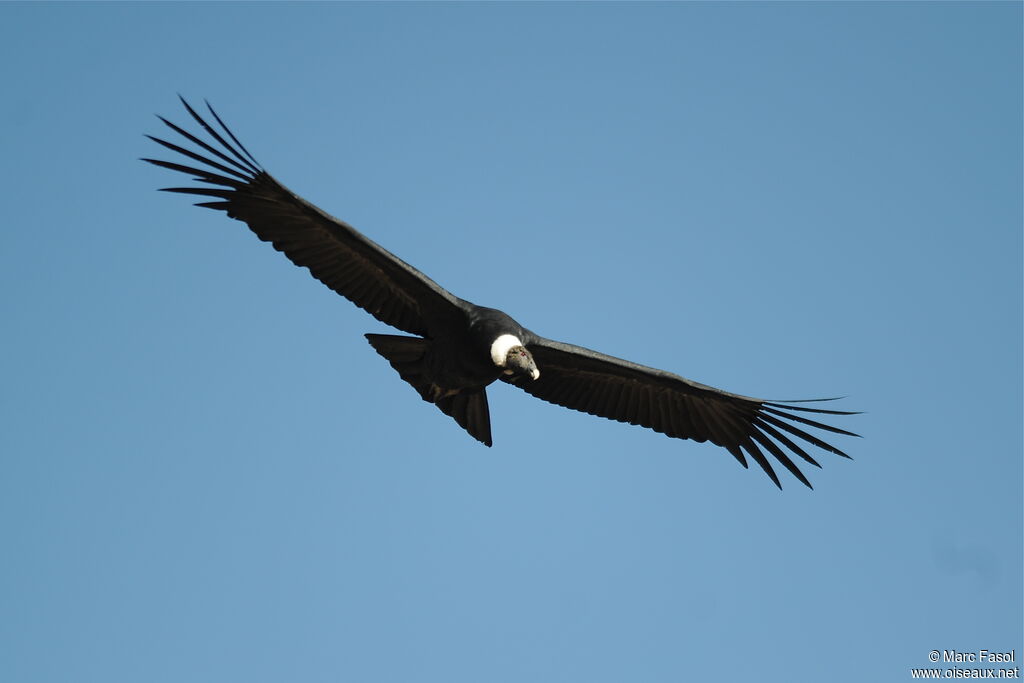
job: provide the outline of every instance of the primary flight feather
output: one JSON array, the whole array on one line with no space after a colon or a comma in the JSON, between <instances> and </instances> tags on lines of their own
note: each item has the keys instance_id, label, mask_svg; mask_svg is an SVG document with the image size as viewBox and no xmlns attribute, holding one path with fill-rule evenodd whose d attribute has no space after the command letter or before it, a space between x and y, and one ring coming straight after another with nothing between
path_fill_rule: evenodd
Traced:
<instances>
[{"instance_id":1,"label":"primary flight feather","mask_svg":"<svg viewBox=\"0 0 1024 683\"><path fill-rule=\"evenodd\" d=\"M536 335L504 313L457 298L416 269L352 228L296 195L268 174L207 104L213 126L182 98L186 111L209 137L205 140L159 116L162 122L201 152L152 136L146 137L189 160L183 163L146 158L147 162L191 176L206 186L172 187L163 190L205 197L196 205L224 211L232 218L245 222L254 233L327 286L388 325L414 336L366 334L368 341L416 391L488 447L492 442L486 388L498 378L546 401L602 417L646 427L675 438L707 441L722 446L746 468L748 455L782 488L768 456L772 457L808 487L812 486L792 458L821 467L807 451L809 445L848 458L844 452L808 431L807 427L837 434L857 436L807 415L849 415L855 413L794 404L814 401L768 401L725 392L677 375Z\"/></svg>"}]
</instances>

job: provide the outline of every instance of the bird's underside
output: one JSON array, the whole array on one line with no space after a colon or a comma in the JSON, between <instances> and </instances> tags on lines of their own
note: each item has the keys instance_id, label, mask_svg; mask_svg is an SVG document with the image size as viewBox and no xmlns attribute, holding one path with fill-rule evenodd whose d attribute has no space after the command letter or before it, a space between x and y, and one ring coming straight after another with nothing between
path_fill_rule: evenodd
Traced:
<instances>
[{"instance_id":1,"label":"bird's underside","mask_svg":"<svg viewBox=\"0 0 1024 683\"><path fill-rule=\"evenodd\" d=\"M807 450L812 447L849 458L845 453L808 430L852 436L856 434L819 421L822 416L850 415L855 413L808 406L819 401L768 401L725 392L670 373L535 335L502 312L478 306L457 297L350 226L297 196L266 173L207 103L215 127L181 99L188 113L207 135L206 140L160 117L169 128L193 145L192 149L151 136L146 136L183 157L183 163L151 159L145 161L192 177L200 186L163 188L168 191L205 197L197 205L222 211L246 224L261 240L269 242L297 265L308 268L313 277L386 324L413 336L366 334L368 341L422 397L450 416L472 436L490 447L492 435L485 388L498 378L546 401L601 417L646 427L674 438L708 441L726 449L746 468L749 455L781 489L769 455L807 486L812 486L793 459L821 467Z\"/></svg>"}]
</instances>

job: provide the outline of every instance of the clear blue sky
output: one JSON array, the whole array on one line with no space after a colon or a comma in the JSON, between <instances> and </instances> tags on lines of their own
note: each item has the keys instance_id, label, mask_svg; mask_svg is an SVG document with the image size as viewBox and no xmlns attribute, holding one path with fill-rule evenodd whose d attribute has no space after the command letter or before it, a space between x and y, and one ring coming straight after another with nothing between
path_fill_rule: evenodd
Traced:
<instances>
[{"instance_id":1,"label":"clear blue sky","mask_svg":"<svg viewBox=\"0 0 1024 683\"><path fill-rule=\"evenodd\" d=\"M0 383L0 680L13 682L462 682L903 681L936 650L1011 650L1022 660L1022 403L1021 4L43 4L0 4L3 245L0 249L3 373ZM462 297L506 310L532 329L737 392L779 399L839 395L866 414L842 420L865 439L838 439L855 460L824 456L811 492L787 475L780 493L758 469L744 470L724 451L550 406L505 385L490 390L495 446L487 450L412 392L361 336L389 330L313 280L232 220L155 189L181 181L136 159L161 152L142 135L162 132L154 113L187 122L174 93L211 100L256 158L289 187L361 230Z\"/></svg>"}]
</instances>

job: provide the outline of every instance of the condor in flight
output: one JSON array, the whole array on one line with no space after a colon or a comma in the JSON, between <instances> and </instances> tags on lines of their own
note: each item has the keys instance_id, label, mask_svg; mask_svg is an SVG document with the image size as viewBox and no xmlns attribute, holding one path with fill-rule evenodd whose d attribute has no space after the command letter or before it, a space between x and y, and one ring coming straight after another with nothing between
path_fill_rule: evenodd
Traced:
<instances>
[{"instance_id":1,"label":"condor in flight","mask_svg":"<svg viewBox=\"0 0 1024 683\"><path fill-rule=\"evenodd\" d=\"M199 165L144 158L147 162L185 174L209 186L164 188L168 191L209 198L196 205L226 212L229 217L245 222L254 233L327 286L384 323L413 336L365 334L370 344L425 401L431 402L480 442L492 445L486 387L499 379L546 401L586 413L652 429L671 437L718 444L747 468L746 453L782 488L766 452L808 487L812 486L790 456L821 467L805 449L807 444L844 457L850 456L806 430L806 426L852 437L857 435L804 416L808 414L847 415L855 413L793 405L808 401L768 401L725 392L672 374L535 334L501 311L476 305L454 295L346 223L331 216L284 187L260 166L207 103L208 112L220 130L204 119L182 98L185 109L210 138L205 141L160 116L169 128L204 151L198 152L152 136L147 137Z\"/></svg>"}]
</instances>

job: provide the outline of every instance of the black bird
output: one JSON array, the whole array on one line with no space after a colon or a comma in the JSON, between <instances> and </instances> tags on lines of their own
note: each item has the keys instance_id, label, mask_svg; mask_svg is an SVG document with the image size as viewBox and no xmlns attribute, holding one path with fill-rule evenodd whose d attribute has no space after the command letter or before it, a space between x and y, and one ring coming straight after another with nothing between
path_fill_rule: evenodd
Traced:
<instances>
[{"instance_id":1,"label":"black bird","mask_svg":"<svg viewBox=\"0 0 1024 683\"><path fill-rule=\"evenodd\" d=\"M803 425L853 437L857 435L798 414L850 415L856 413L793 405L812 401L770 401L729 393L666 372L537 335L500 310L479 306L457 297L341 220L334 218L284 187L263 169L207 103L208 112L220 129L209 124L181 97L187 111L209 136L207 142L160 116L161 122L205 152L199 153L150 135L151 140L200 164L195 166L148 158L143 161L191 176L210 187L170 187L163 190L210 198L195 205L225 211L229 217L245 222L261 240L269 242L298 266L306 267L315 278L386 324L414 336L365 334L371 345L425 401L431 402L487 447L492 444L486 387L499 378L545 401L606 418L646 427L674 438L709 441L725 448L746 468L745 453L754 459L780 489L781 483L765 454L771 455L805 485L812 486L786 451L820 468L798 440L847 458L845 453L805 430Z\"/></svg>"}]
</instances>

